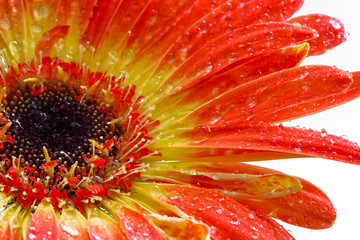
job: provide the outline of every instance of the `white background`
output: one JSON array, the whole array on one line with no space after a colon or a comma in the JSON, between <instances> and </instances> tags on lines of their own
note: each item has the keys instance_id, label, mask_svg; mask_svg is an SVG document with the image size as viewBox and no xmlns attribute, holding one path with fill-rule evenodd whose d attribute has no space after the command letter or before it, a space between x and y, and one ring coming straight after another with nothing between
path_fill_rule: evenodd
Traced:
<instances>
[{"instance_id":1,"label":"white background","mask_svg":"<svg viewBox=\"0 0 360 240\"><path fill-rule=\"evenodd\" d=\"M323 230L310 230L292 226L293 225L283 224L286 229L290 231L295 238L299 240L321 240L325 239L330 240L335 239L360 240L360 166L353 165L322 159L313 159L293 159L264 162L258 163L260 165L283 171L283 172L305 178L321 188L330 198L336 207L338 216L335 225L329 229ZM350 71L360 71L360 0L305 0L303 7L295 15L303 15L313 13L323 13L341 19L345 26L346 30L349 34L347 41L322 55L306 59L302 65L309 64L324 64L333 66ZM360 98L351 102L330 110L289 122L283 125L300 126L320 130L324 128L331 134L342 135L360 144Z\"/></svg>"}]
</instances>

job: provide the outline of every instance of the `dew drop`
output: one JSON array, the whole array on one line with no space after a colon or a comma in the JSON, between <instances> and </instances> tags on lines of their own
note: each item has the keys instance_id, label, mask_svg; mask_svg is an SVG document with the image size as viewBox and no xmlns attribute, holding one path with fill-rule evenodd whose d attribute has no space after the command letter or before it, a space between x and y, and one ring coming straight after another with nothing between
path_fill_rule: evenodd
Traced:
<instances>
[{"instance_id":1,"label":"dew drop","mask_svg":"<svg viewBox=\"0 0 360 240\"><path fill-rule=\"evenodd\" d=\"M256 101L254 97L250 97L247 101L247 104L249 108L253 108L256 104Z\"/></svg>"},{"instance_id":2,"label":"dew drop","mask_svg":"<svg viewBox=\"0 0 360 240\"><path fill-rule=\"evenodd\" d=\"M39 7L35 7L33 13L36 19L39 20L43 18L45 18L49 16L49 11L47 7L43 6L37 6Z\"/></svg>"},{"instance_id":3,"label":"dew drop","mask_svg":"<svg viewBox=\"0 0 360 240\"><path fill-rule=\"evenodd\" d=\"M40 25L36 23L32 24L32 27L31 28L34 33L39 33L43 30L42 29Z\"/></svg>"},{"instance_id":4,"label":"dew drop","mask_svg":"<svg viewBox=\"0 0 360 240\"><path fill-rule=\"evenodd\" d=\"M10 28L10 23L8 18L4 18L0 19L0 27L5 30L11 29Z\"/></svg>"},{"instance_id":5,"label":"dew drop","mask_svg":"<svg viewBox=\"0 0 360 240\"><path fill-rule=\"evenodd\" d=\"M126 49L124 52L123 61L126 66L128 64L133 60L134 56L135 53L133 49Z\"/></svg>"},{"instance_id":6,"label":"dew drop","mask_svg":"<svg viewBox=\"0 0 360 240\"><path fill-rule=\"evenodd\" d=\"M157 20L157 16L154 16L150 18L148 22L150 26L151 25L155 24L155 23Z\"/></svg>"},{"instance_id":7,"label":"dew drop","mask_svg":"<svg viewBox=\"0 0 360 240\"><path fill-rule=\"evenodd\" d=\"M211 71L213 67L211 63L212 62L208 62L205 67L205 72L207 72L207 73Z\"/></svg>"},{"instance_id":8,"label":"dew drop","mask_svg":"<svg viewBox=\"0 0 360 240\"><path fill-rule=\"evenodd\" d=\"M23 47L23 46L20 40L16 40L12 41L9 45L10 50L13 55L17 52L21 51Z\"/></svg>"},{"instance_id":9,"label":"dew drop","mask_svg":"<svg viewBox=\"0 0 360 240\"><path fill-rule=\"evenodd\" d=\"M338 21L334 20L330 20L330 24L336 29L341 29L342 27L342 26Z\"/></svg>"},{"instance_id":10,"label":"dew drop","mask_svg":"<svg viewBox=\"0 0 360 240\"><path fill-rule=\"evenodd\" d=\"M205 141L209 136L210 132L211 134L211 129L207 126L202 125L194 128L193 131L194 140L197 142Z\"/></svg>"},{"instance_id":11,"label":"dew drop","mask_svg":"<svg viewBox=\"0 0 360 240\"><path fill-rule=\"evenodd\" d=\"M61 224L61 228L70 235L73 236L77 236L79 235L79 231L76 229L70 226L62 225Z\"/></svg>"},{"instance_id":12,"label":"dew drop","mask_svg":"<svg viewBox=\"0 0 360 240\"><path fill-rule=\"evenodd\" d=\"M34 234L30 233L28 236L28 238L34 240L32 239L36 239L36 236Z\"/></svg>"},{"instance_id":13,"label":"dew drop","mask_svg":"<svg viewBox=\"0 0 360 240\"><path fill-rule=\"evenodd\" d=\"M228 55L228 60L232 61L237 59L237 54L233 52Z\"/></svg>"}]
</instances>

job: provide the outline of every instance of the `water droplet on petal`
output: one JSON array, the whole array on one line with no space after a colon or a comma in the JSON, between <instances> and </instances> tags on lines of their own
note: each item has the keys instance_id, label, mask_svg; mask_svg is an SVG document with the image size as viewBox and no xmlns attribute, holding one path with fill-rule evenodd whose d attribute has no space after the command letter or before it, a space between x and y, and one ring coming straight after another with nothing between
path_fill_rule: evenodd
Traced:
<instances>
[{"instance_id":1,"label":"water droplet on petal","mask_svg":"<svg viewBox=\"0 0 360 240\"><path fill-rule=\"evenodd\" d=\"M196 143L199 143L206 140L208 138L210 133L211 133L211 129L207 126L202 125L194 128L192 134L193 132L193 136Z\"/></svg>"},{"instance_id":2,"label":"water droplet on petal","mask_svg":"<svg viewBox=\"0 0 360 240\"><path fill-rule=\"evenodd\" d=\"M19 40L16 40L12 41L9 45L10 51L13 55L17 52L21 51L23 47L22 42Z\"/></svg>"},{"instance_id":3,"label":"water droplet on petal","mask_svg":"<svg viewBox=\"0 0 360 240\"><path fill-rule=\"evenodd\" d=\"M34 8L34 12L33 13L36 19L39 20L41 19L49 16L49 11L47 7L43 6L39 6Z\"/></svg>"},{"instance_id":4,"label":"water droplet on petal","mask_svg":"<svg viewBox=\"0 0 360 240\"><path fill-rule=\"evenodd\" d=\"M5 30L11 29L10 28L10 23L8 18L3 18L1 19L0 20L0 28L4 29Z\"/></svg>"},{"instance_id":5,"label":"water droplet on petal","mask_svg":"<svg viewBox=\"0 0 360 240\"><path fill-rule=\"evenodd\" d=\"M62 224L61 226L62 230L69 234L69 235L73 236L77 236L79 235L79 231L77 229L70 226L69 226Z\"/></svg>"},{"instance_id":6,"label":"water droplet on petal","mask_svg":"<svg viewBox=\"0 0 360 240\"><path fill-rule=\"evenodd\" d=\"M133 49L126 49L124 52L123 58L123 62L126 66L128 64L133 60L134 56L135 53Z\"/></svg>"},{"instance_id":7,"label":"water droplet on petal","mask_svg":"<svg viewBox=\"0 0 360 240\"><path fill-rule=\"evenodd\" d=\"M42 29L40 25L36 23L32 24L32 27L31 28L34 33L39 33L43 30Z\"/></svg>"}]
</instances>

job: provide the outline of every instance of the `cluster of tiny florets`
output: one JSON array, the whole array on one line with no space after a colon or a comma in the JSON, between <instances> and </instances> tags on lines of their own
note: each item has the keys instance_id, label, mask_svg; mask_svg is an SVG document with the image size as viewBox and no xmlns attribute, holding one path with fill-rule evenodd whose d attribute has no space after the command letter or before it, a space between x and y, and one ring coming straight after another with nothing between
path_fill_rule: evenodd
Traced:
<instances>
[{"instance_id":1,"label":"cluster of tiny florets","mask_svg":"<svg viewBox=\"0 0 360 240\"><path fill-rule=\"evenodd\" d=\"M69 201L83 211L85 203L101 201L105 197L109 197L112 191L119 192L128 192L134 179L140 178L140 174L147 166L140 161L142 157L159 154L147 148L153 139L146 134L148 130L146 124L150 122L147 116L139 113L137 106L140 98L135 98L135 88L130 86L124 86L122 78L118 79L91 71L74 63L68 63L46 57L42 59L42 64L38 66L34 63L11 65L1 81L6 83L0 94L1 112L0 121L0 191L12 196L26 207L32 204L37 204L45 197L49 197L55 207L60 208Z\"/></svg>"}]
</instances>

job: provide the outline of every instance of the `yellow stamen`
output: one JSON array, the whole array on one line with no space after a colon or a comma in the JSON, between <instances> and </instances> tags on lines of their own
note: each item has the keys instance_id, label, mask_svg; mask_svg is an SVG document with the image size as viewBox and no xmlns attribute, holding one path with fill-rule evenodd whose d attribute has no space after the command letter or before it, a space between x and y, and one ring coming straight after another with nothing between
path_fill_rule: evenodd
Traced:
<instances>
[{"instance_id":1,"label":"yellow stamen","mask_svg":"<svg viewBox=\"0 0 360 240\"><path fill-rule=\"evenodd\" d=\"M3 87L1 91L0 92L0 104L3 100L3 96L4 97L6 91L6 87Z\"/></svg>"},{"instance_id":2,"label":"yellow stamen","mask_svg":"<svg viewBox=\"0 0 360 240\"><path fill-rule=\"evenodd\" d=\"M112 125L116 124L116 123L121 121L121 118L117 118L107 123L108 125Z\"/></svg>"},{"instance_id":3,"label":"yellow stamen","mask_svg":"<svg viewBox=\"0 0 360 240\"><path fill-rule=\"evenodd\" d=\"M46 161L48 164L51 160L51 159L45 146L43 146L43 150Z\"/></svg>"},{"instance_id":4,"label":"yellow stamen","mask_svg":"<svg viewBox=\"0 0 360 240\"><path fill-rule=\"evenodd\" d=\"M52 179L54 178L54 167L47 166L46 168L45 166L45 170L49 175L50 176L46 176ZM46 161L48 164L51 160L51 159L46 148L46 147L43 146L43 150Z\"/></svg>"},{"instance_id":5,"label":"yellow stamen","mask_svg":"<svg viewBox=\"0 0 360 240\"><path fill-rule=\"evenodd\" d=\"M27 78L22 81L24 82L39 82L39 79L37 78L31 77L33 78Z\"/></svg>"},{"instance_id":6,"label":"yellow stamen","mask_svg":"<svg viewBox=\"0 0 360 240\"><path fill-rule=\"evenodd\" d=\"M94 140L90 139L88 139L89 142L93 144L93 147L94 145L97 149L101 150L103 147Z\"/></svg>"},{"instance_id":7,"label":"yellow stamen","mask_svg":"<svg viewBox=\"0 0 360 240\"><path fill-rule=\"evenodd\" d=\"M71 179L74 175L74 173L78 163L76 161L75 164L72 165L70 169L67 173L65 179Z\"/></svg>"},{"instance_id":8,"label":"yellow stamen","mask_svg":"<svg viewBox=\"0 0 360 240\"><path fill-rule=\"evenodd\" d=\"M88 95L89 93L89 95L94 92L97 86L99 85L100 81L95 82L87 91L86 91Z\"/></svg>"},{"instance_id":9,"label":"yellow stamen","mask_svg":"<svg viewBox=\"0 0 360 240\"><path fill-rule=\"evenodd\" d=\"M1 131L0 134L0 140L3 139L4 136L6 132L12 124L10 121L9 123L7 123Z\"/></svg>"}]
</instances>

